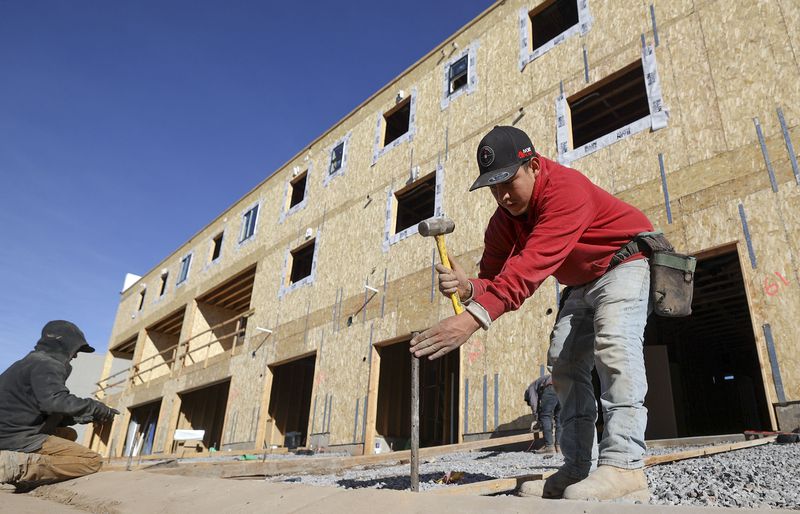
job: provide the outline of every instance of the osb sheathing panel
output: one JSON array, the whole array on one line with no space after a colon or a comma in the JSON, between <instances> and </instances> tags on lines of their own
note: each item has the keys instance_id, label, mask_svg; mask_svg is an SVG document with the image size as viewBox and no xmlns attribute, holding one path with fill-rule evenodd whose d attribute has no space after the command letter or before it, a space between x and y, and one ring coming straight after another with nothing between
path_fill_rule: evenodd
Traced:
<instances>
[{"instance_id":1,"label":"osb sheathing panel","mask_svg":"<svg viewBox=\"0 0 800 514\"><path fill-rule=\"evenodd\" d=\"M677 18L680 18L693 12L695 8L695 2L692 0L652 0L649 2L643 1L643 7L649 10L649 5L653 4L655 8L656 20L657 25L660 33L663 26L668 26L670 22ZM648 30L652 30L650 23L648 19Z\"/></svg>"},{"instance_id":2,"label":"osb sheathing panel","mask_svg":"<svg viewBox=\"0 0 800 514\"><path fill-rule=\"evenodd\" d=\"M670 113L670 129L680 131L682 139L673 148L680 149L679 155L683 155L689 164L705 160L727 149L713 80L698 15L691 15L658 31L662 42L656 53L659 72L664 86L663 91ZM678 159L669 159L668 170L677 169ZM668 58L672 65L667 70L661 63ZM673 5L670 1L665 5Z\"/></svg>"},{"instance_id":3,"label":"osb sheathing panel","mask_svg":"<svg viewBox=\"0 0 800 514\"><path fill-rule=\"evenodd\" d=\"M784 86L798 81L798 67L792 56L788 38L776 2L725 2L718 1L705 4L698 9L725 130L726 138L729 148L736 148L756 139L752 118L757 116L768 132L778 132L778 123L774 114L776 105L790 106L793 110L800 102L800 88Z\"/></svg>"},{"instance_id":4,"label":"osb sheathing panel","mask_svg":"<svg viewBox=\"0 0 800 514\"><path fill-rule=\"evenodd\" d=\"M785 227L786 215L798 206L796 187L790 194L777 195L770 190L764 190L748 196L744 201L754 249L757 259L757 269L748 269L754 323L758 337L763 340L762 324L767 323L771 325L776 351L783 376L796 377L799 363L795 341L797 313L800 309L800 297L797 293L797 257L793 256ZM788 398L796 398L798 391L797 380L783 381ZM773 282L779 286L775 291L765 286ZM775 273L782 275L790 284L785 284Z\"/></svg>"},{"instance_id":5,"label":"osb sheathing panel","mask_svg":"<svg viewBox=\"0 0 800 514\"><path fill-rule=\"evenodd\" d=\"M777 3L783 23L782 32L788 33L791 46L795 61L795 66L800 66L800 63L797 61L800 54L800 33L797 29L800 25L800 4L795 0L778 0ZM797 117L798 113L796 109L793 110L795 116L792 120L791 125L797 124Z\"/></svg>"},{"instance_id":6,"label":"osb sheathing panel","mask_svg":"<svg viewBox=\"0 0 800 514\"><path fill-rule=\"evenodd\" d=\"M589 0L589 10L595 21L586 36L586 46L590 56L601 57L618 52L622 48L639 39L641 34L651 30L648 4L642 3Z\"/></svg>"}]
</instances>

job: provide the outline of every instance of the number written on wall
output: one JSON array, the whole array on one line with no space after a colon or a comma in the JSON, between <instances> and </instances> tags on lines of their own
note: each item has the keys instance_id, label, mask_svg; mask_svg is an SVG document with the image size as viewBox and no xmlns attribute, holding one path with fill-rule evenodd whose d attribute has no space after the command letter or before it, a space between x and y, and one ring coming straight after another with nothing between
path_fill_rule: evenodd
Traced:
<instances>
[{"instance_id":1,"label":"number written on wall","mask_svg":"<svg viewBox=\"0 0 800 514\"><path fill-rule=\"evenodd\" d=\"M767 296L775 296L780 293L782 288L789 285L791 283L779 272L774 272L774 276L777 277L777 280L770 276L766 277L763 284L764 286L764 291Z\"/></svg>"}]
</instances>

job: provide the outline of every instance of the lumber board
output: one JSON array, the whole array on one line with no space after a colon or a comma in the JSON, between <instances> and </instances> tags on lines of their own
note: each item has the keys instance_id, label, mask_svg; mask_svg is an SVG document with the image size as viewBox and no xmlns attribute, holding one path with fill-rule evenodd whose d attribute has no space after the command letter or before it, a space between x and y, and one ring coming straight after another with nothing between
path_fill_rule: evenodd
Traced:
<instances>
[{"instance_id":1,"label":"lumber board","mask_svg":"<svg viewBox=\"0 0 800 514\"><path fill-rule=\"evenodd\" d=\"M467 484L434 489L425 492L426 494L445 495L489 495L504 492L513 491L520 487L523 482L535 480L543 480L556 472L552 470L541 473L529 474L512 477L488 480Z\"/></svg>"},{"instance_id":2,"label":"lumber board","mask_svg":"<svg viewBox=\"0 0 800 514\"><path fill-rule=\"evenodd\" d=\"M650 456L645 459L645 466L650 466L667 463L721 453L747 448L765 445L773 442L777 437L774 436L765 438L729 444L718 445L662 455Z\"/></svg>"},{"instance_id":3,"label":"lumber board","mask_svg":"<svg viewBox=\"0 0 800 514\"><path fill-rule=\"evenodd\" d=\"M408 463L410 459L410 449L383 454L342 457L316 457L258 461L181 463L177 468L156 471L166 473L187 476L200 476L226 478L253 476L266 476L297 473L322 474L362 466L370 466L394 463ZM531 441L535 435L531 433L510 436L420 449L420 459L426 459L451 453L476 450Z\"/></svg>"}]
</instances>

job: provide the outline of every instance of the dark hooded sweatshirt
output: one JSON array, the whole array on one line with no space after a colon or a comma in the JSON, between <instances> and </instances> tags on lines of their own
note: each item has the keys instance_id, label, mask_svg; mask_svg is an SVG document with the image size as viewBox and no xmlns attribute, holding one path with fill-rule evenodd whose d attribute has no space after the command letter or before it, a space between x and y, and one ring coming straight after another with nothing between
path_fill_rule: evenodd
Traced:
<instances>
[{"instance_id":1,"label":"dark hooded sweatshirt","mask_svg":"<svg viewBox=\"0 0 800 514\"><path fill-rule=\"evenodd\" d=\"M34 351L10 366L0 377L0 450L11 450L31 453L40 449L48 435L57 427L91 420L99 403L91 399L84 399L71 395L65 384L72 368L69 363L80 347L86 344L85 340L69 337L54 339L43 337L37 344Z\"/></svg>"}]
</instances>

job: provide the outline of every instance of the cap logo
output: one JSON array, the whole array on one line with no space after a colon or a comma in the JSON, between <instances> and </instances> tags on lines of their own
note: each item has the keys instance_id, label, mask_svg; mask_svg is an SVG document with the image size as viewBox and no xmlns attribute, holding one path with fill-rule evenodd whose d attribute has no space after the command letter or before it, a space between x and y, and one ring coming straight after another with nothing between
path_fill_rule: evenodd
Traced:
<instances>
[{"instance_id":1,"label":"cap logo","mask_svg":"<svg viewBox=\"0 0 800 514\"><path fill-rule=\"evenodd\" d=\"M533 152L531 146L526 148L518 151L518 158L521 159L531 156L532 156Z\"/></svg>"},{"instance_id":2,"label":"cap logo","mask_svg":"<svg viewBox=\"0 0 800 514\"><path fill-rule=\"evenodd\" d=\"M490 166L494 162L495 158L495 152L490 146L484 146L480 148L478 155L480 165L485 168Z\"/></svg>"}]
</instances>

